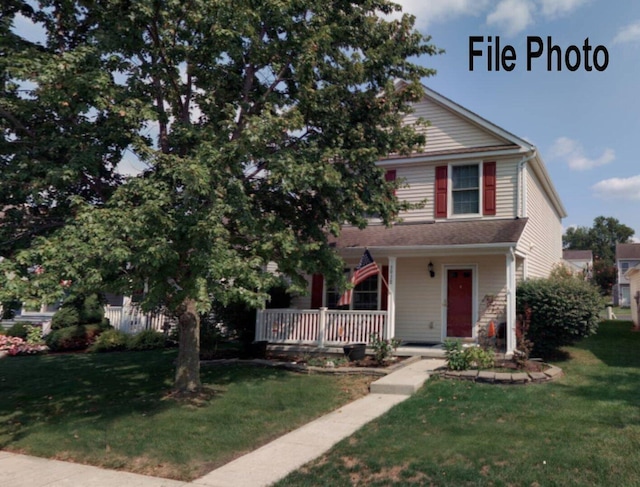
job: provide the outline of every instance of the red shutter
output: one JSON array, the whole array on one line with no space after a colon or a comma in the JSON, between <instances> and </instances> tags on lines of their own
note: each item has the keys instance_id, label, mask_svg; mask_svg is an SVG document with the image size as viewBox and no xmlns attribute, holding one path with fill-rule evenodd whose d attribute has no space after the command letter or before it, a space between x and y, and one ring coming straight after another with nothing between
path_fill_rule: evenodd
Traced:
<instances>
[{"instance_id":1,"label":"red shutter","mask_svg":"<svg viewBox=\"0 0 640 487\"><path fill-rule=\"evenodd\" d=\"M396 170L394 169L390 169L392 170L387 170L385 174L385 181L390 182L395 181L396 179ZM394 189L394 194L395 196L396 192Z\"/></svg>"},{"instance_id":2,"label":"red shutter","mask_svg":"<svg viewBox=\"0 0 640 487\"><path fill-rule=\"evenodd\" d=\"M312 277L311 302L311 309L317 309L323 306L323 274L314 274Z\"/></svg>"},{"instance_id":3,"label":"red shutter","mask_svg":"<svg viewBox=\"0 0 640 487\"><path fill-rule=\"evenodd\" d=\"M485 162L483 165L483 215L496 215L496 162Z\"/></svg>"},{"instance_id":4,"label":"red shutter","mask_svg":"<svg viewBox=\"0 0 640 487\"><path fill-rule=\"evenodd\" d=\"M383 264L381 271L382 280L381 287L380 310L388 310L388 289L386 283L388 281L389 271L389 267Z\"/></svg>"},{"instance_id":5,"label":"red shutter","mask_svg":"<svg viewBox=\"0 0 640 487\"><path fill-rule=\"evenodd\" d=\"M448 166L438 166L435 169L436 184L435 182L435 218L447 218L447 196L448 174Z\"/></svg>"}]
</instances>

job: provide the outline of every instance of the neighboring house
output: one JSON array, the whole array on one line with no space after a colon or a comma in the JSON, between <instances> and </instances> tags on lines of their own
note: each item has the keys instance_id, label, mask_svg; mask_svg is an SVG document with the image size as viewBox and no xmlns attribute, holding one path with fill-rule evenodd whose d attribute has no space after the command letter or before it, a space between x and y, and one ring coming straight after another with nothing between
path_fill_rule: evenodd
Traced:
<instances>
[{"instance_id":1,"label":"neighboring house","mask_svg":"<svg viewBox=\"0 0 640 487\"><path fill-rule=\"evenodd\" d=\"M629 244L617 244L616 247L617 286L616 287L617 291L614 291L614 304L621 307L628 307L632 306L630 287L628 278L626 276L627 271L640 264L640 244L635 243Z\"/></svg>"},{"instance_id":2,"label":"neighboring house","mask_svg":"<svg viewBox=\"0 0 640 487\"><path fill-rule=\"evenodd\" d=\"M309 278L309 295L295 298L290 310L265 310L258 313L256 332L257 339L282 344L307 344L333 346L355 341L370 341L370 333L399 338L406 344L438 344L449 338L459 338L474 343L491 322L506 335L506 352L511 353L516 348L516 283L529 277L545 277L562 258L562 220L566 213L539 154L533 145L427 88L424 99L415 105L415 112L405 119L408 124L421 117L431 122L425 130L427 141L423 151L409 156L391 156L378 163L387 170L387 179L403 180L396 197L412 202L427 201L424 207L401 214L403 221L388 228L374 221L364 230L346 226L332 243L345 262L345 272L351 273L367 248L381 269L381 273L368 278L355 288L350 309L335 309L339 297L333 286L317 274Z\"/></svg>"},{"instance_id":3,"label":"neighboring house","mask_svg":"<svg viewBox=\"0 0 640 487\"><path fill-rule=\"evenodd\" d=\"M593 272L593 254L591 250L563 250L563 260L566 267L574 274L585 276L585 279L591 279Z\"/></svg>"},{"instance_id":4,"label":"neighboring house","mask_svg":"<svg viewBox=\"0 0 640 487\"><path fill-rule=\"evenodd\" d=\"M151 329L158 331L166 331L174 326L174 322L162 313L146 313L141 310L138 305L141 295L136 293L131 296L125 296L105 293L105 317L109 319L110 323L114 328L127 333L137 333L144 330ZM11 320L4 320L10 323L16 321L35 323L48 323L59 308L59 304L55 305L43 305L39 309L31 309L23 305Z\"/></svg>"},{"instance_id":5,"label":"neighboring house","mask_svg":"<svg viewBox=\"0 0 640 487\"><path fill-rule=\"evenodd\" d=\"M636 265L625 273L625 278L629 281L630 297L630 304L632 319L636 329L640 329L640 265Z\"/></svg>"}]
</instances>

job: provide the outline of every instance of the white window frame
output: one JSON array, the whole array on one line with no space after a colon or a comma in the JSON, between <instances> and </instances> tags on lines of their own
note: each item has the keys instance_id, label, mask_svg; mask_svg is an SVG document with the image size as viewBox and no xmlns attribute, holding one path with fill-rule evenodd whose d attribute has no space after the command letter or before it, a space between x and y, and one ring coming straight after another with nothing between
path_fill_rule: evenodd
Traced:
<instances>
[{"instance_id":1,"label":"white window frame","mask_svg":"<svg viewBox=\"0 0 640 487\"><path fill-rule=\"evenodd\" d=\"M483 161L467 161L465 162L448 163L448 170L447 193L447 210L448 218L453 219L462 219L479 217L483 216ZM454 214L454 205L453 196L454 192L453 185L453 168L463 166L472 166L474 165L478 167L478 213L468 213Z\"/></svg>"},{"instance_id":2,"label":"white window frame","mask_svg":"<svg viewBox=\"0 0 640 487\"><path fill-rule=\"evenodd\" d=\"M377 304L376 311L381 310L381 297L382 285L381 272L379 272L376 277L377 277ZM323 307L328 307L327 296L330 290L326 279L323 279ZM349 280L355 271L356 266L352 267L345 267L344 270L346 274L348 271L347 280ZM356 299L352 299L348 309L343 310L354 310L353 306ZM367 311L366 309L361 311ZM354 291L355 294L355 288Z\"/></svg>"}]
</instances>

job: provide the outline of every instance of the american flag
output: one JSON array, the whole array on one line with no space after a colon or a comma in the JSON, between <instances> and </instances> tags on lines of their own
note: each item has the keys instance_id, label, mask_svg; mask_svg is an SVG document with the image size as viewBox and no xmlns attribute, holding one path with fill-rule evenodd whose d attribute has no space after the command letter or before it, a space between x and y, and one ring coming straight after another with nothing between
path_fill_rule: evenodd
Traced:
<instances>
[{"instance_id":1,"label":"american flag","mask_svg":"<svg viewBox=\"0 0 640 487\"><path fill-rule=\"evenodd\" d=\"M340 298L338 302L338 306L347 306L351 304L353 293L353 288L361 282L370 277L379 273L380 269L367 249L365 250L358 265L355 270L350 280L353 287L345 292Z\"/></svg>"}]
</instances>

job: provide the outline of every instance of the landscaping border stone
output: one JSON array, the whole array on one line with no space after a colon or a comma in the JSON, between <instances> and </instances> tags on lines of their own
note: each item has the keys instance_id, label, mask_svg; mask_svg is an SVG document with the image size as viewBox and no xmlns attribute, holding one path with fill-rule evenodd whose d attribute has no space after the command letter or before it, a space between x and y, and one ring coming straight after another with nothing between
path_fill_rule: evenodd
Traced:
<instances>
[{"instance_id":1,"label":"landscaping border stone","mask_svg":"<svg viewBox=\"0 0 640 487\"><path fill-rule=\"evenodd\" d=\"M476 382L491 383L504 385L519 384L543 383L555 380L563 375L562 369L556 366L547 364L542 364L548 367L542 372L517 372L511 373L471 370L459 371L445 370L437 372L441 377L462 380L470 380Z\"/></svg>"}]
</instances>

